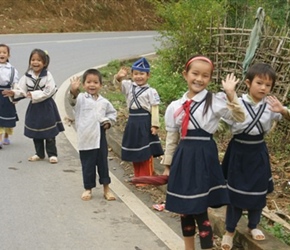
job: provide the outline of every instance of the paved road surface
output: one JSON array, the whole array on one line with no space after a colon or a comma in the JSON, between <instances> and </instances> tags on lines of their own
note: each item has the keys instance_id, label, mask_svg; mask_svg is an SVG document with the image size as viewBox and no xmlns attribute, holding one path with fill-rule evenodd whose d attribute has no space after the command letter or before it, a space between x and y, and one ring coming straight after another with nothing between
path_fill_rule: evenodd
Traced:
<instances>
[{"instance_id":1,"label":"paved road surface","mask_svg":"<svg viewBox=\"0 0 290 250\"><path fill-rule=\"evenodd\" d=\"M32 141L23 135L23 122L28 101L24 100L16 104L20 120L11 139L12 144L3 148L0 152L1 156L0 193L0 249L11 250L58 249L62 250L71 249L143 249L183 249L183 244L179 235L163 222L158 214L153 211L137 197L111 172L112 188L118 198L116 202L108 202L103 199L100 185L93 192L94 198L88 202L82 202L79 195L83 192L80 163L76 149L73 131L66 127L66 132L60 134L57 138L57 144L59 152L59 163L55 165L49 164L47 160L31 163L26 159L34 153ZM107 33L40 34L14 35L0 35L1 42L11 46L11 62L19 71L22 76L28 65L29 54L33 48L47 49L51 57L50 70L54 76L60 88L56 98L61 112L63 112L63 95L66 90L65 82L71 76L88 68L106 63L115 58L124 58L152 52L154 48L156 32L130 32L124 33L113 32ZM109 169L120 169L118 160L111 160Z\"/></svg>"}]
</instances>

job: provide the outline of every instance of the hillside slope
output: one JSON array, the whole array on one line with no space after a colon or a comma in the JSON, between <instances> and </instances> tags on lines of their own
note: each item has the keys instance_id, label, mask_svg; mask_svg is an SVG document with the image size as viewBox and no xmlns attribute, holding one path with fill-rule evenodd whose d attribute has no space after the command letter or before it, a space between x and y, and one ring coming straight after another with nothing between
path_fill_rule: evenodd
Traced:
<instances>
[{"instance_id":1,"label":"hillside slope","mask_svg":"<svg viewBox=\"0 0 290 250\"><path fill-rule=\"evenodd\" d=\"M19 33L34 33L57 32L99 31L119 31L142 30L152 30L158 21L154 13L152 6L145 0L91 0L23 0L19 1L15 0L0 0L0 15L1 19L0 34Z\"/></svg>"}]
</instances>

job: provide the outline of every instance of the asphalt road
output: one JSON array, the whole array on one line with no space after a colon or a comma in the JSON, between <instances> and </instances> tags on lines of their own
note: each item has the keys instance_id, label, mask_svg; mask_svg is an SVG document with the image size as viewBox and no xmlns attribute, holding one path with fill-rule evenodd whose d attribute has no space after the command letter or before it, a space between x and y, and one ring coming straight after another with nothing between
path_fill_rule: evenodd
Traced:
<instances>
[{"instance_id":1,"label":"asphalt road","mask_svg":"<svg viewBox=\"0 0 290 250\"><path fill-rule=\"evenodd\" d=\"M1 156L0 193L0 249L11 250L58 249L62 250L71 249L110 249L138 249L142 250L161 249L183 249L183 243L176 229L165 223L159 214L154 211L119 179L121 169L118 160L111 160L110 165L112 182L111 186L118 199L113 202L105 201L102 195L102 187L98 186L93 192L93 199L87 202L81 201L80 196L83 190L80 164L76 147L74 128L66 126L66 131L57 137L57 143L59 154L59 163L55 165L49 164L48 160L32 163L27 161L28 157L34 154L33 141L23 136L23 122L28 101L23 99L16 105L20 120L11 139L12 144L3 148L0 152ZM111 32L105 33L26 34L22 35L0 35L1 43L7 43L11 48L11 56L10 61L18 70L22 76L28 66L28 61L31 50L37 48L47 50L51 58L50 69L60 89L55 97L62 116L65 115L64 95L67 90L68 78L89 68L105 64L117 58L125 58L153 52L158 44L154 39L157 34L153 32ZM115 175L112 169L118 170L119 174Z\"/></svg>"}]
</instances>

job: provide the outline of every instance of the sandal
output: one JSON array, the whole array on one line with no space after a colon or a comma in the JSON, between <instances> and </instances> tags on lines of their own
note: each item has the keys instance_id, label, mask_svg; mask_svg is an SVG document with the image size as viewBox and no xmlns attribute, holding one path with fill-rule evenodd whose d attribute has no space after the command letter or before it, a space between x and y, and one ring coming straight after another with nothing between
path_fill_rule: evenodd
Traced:
<instances>
[{"instance_id":1,"label":"sandal","mask_svg":"<svg viewBox=\"0 0 290 250\"><path fill-rule=\"evenodd\" d=\"M249 231L249 232L253 239L258 241L262 241L265 240L265 236L262 231L256 228Z\"/></svg>"},{"instance_id":2,"label":"sandal","mask_svg":"<svg viewBox=\"0 0 290 250\"><path fill-rule=\"evenodd\" d=\"M81 198L82 200L87 201L92 199L92 191L90 190L85 190L82 195Z\"/></svg>"},{"instance_id":3,"label":"sandal","mask_svg":"<svg viewBox=\"0 0 290 250\"><path fill-rule=\"evenodd\" d=\"M231 250L233 246L233 236L232 236L225 234L224 236L223 234L221 245L222 250Z\"/></svg>"},{"instance_id":4,"label":"sandal","mask_svg":"<svg viewBox=\"0 0 290 250\"><path fill-rule=\"evenodd\" d=\"M58 163L58 160L56 156L52 156L49 158L49 162L52 164L54 164Z\"/></svg>"},{"instance_id":5,"label":"sandal","mask_svg":"<svg viewBox=\"0 0 290 250\"><path fill-rule=\"evenodd\" d=\"M116 200L115 196L109 191L106 193L104 193L104 197L107 201L111 201Z\"/></svg>"},{"instance_id":6,"label":"sandal","mask_svg":"<svg viewBox=\"0 0 290 250\"><path fill-rule=\"evenodd\" d=\"M35 155L31 156L29 159L28 157L28 161L29 161L33 162L42 160L43 159L38 156L38 155Z\"/></svg>"}]
</instances>

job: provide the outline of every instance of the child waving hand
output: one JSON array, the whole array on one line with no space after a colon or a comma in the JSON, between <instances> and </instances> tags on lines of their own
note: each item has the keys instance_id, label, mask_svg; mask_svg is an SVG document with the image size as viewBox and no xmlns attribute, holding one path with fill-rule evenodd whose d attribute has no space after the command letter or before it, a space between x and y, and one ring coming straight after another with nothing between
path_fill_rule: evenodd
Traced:
<instances>
[{"instance_id":1,"label":"child waving hand","mask_svg":"<svg viewBox=\"0 0 290 250\"><path fill-rule=\"evenodd\" d=\"M16 87L12 90L6 90L2 92L6 96L12 96L16 99L26 97L31 99L26 112L25 119L25 124L24 135L33 139L36 153L27 160L32 162L41 160L45 158L45 150L49 158L49 162L53 164L58 162L57 153L56 141L55 137L61 132L65 130L64 129L58 110L53 97L57 90L56 84L52 75L48 70L49 61L50 59L47 53L40 49L34 49L31 53L29 59L29 65L25 75L21 77Z\"/></svg>"},{"instance_id":2,"label":"child waving hand","mask_svg":"<svg viewBox=\"0 0 290 250\"><path fill-rule=\"evenodd\" d=\"M185 249L190 250L195 249L194 236L196 232L195 223L197 223L199 230L201 249L212 249L213 245L213 235L207 212L208 207L219 207L229 203L228 192L227 194L226 185L222 172L218 157L218 152L216 144L213 138L213 134L217 129L220 118L226 118L242 122L245 118L243 108L239 105L235 90L238 80L233 74L227 75L226 79L222 81L224 91L214 94L207 90L208 84L210 83L214 67L212 61L208 58L204 56L194 56L187 61L183 72L183 76L187 83L188 91L179 99L173 102L167 107L165 115L165 122L167 134L166 139L166 149L162 164L166 165L170 170L167 189L166 202L166 209L173 212L181 215L181 225L184 238Z\"/></svg>"},{"instance_id":3,"label":"child waving hand","mask_svg":"<svg viewBox=\"0 0 290 250\"><path fill-rule=\"evenodd\" d=\"M226 234L223 236L222 245L223 250L230 250L233 245L233 238L237 224L241 217L243 210L248 210L248 231L255 240L264 240L265 236L261 230L257 228L260 221L262 210L266 204L266 195L273 191L273 183L268 150L264 138L265 135L271 128L273 121L277 121L283 118L290 119L289 110L274 96L268 96L275 84L276 78L276 74L273 68L269 64L261 63L257 63L250 67L246 74L245 81L248 88L248 93L239 98L240 105L244 107L246 115L245 121L240 122L225 120L230 126L233 137L229 144L222 163L225 179L226 177L230 200L230 205L227 206L226 219Z\"/></svg>"},{"instance_id":4,"label":"child waving hand","mask_svg":"<svg viewBox=\"0 0 290 250\"><path fill-rule=\"evenodd\" d=\"M124 79L127 76L128 72L125 68L121 68L114 78L114 82L120 85L122 90L126 97L127 106L129 109L129 117L126 126L122 142L122 160L133 162L134 172L134 177L149 176L154 176L153 157L163 156L163 150L157 133L160 126L159 119L159 109L160 99L157 91L148 84L148 81L150 77L150 66L146 58L140 58L132 64L131 72L132 80Z\"/></svg>"},{"instance_id":5,"label":"child waving hand","mask_svg":"<svg viewBox=\"0 0 290 250\"><path fill-rule=\"evenodd\" d=\"M104 198L109 201L115 200L115 197L110 190L109 185L111 181L109 174L108 159L108 147L106 137L106 132L116 120L117 113L112 104L105 98L101 96L99 92L102 86L102 74L96 69L87 69L82 76L82 86L85 92L81 93L80 92L81 79L77 77L72 78L69 97L70 104L75 107L75 117L78 140L79 155L81 161L83 177L83 182L85 190L81 196L82 200L87 201L92 198L92 190L96 185L96 172L98 173L99 183L103 186L104 194Z\"/></svg>"}]
</instances>

